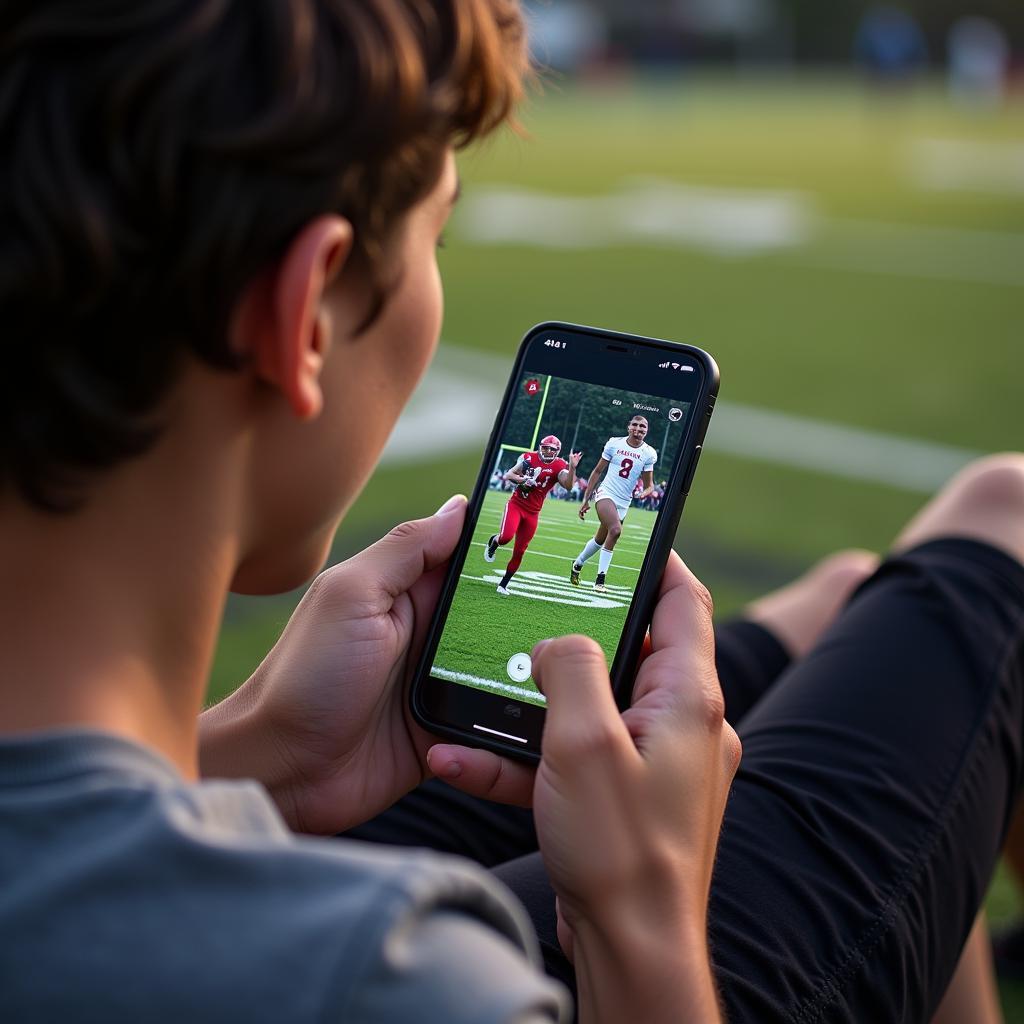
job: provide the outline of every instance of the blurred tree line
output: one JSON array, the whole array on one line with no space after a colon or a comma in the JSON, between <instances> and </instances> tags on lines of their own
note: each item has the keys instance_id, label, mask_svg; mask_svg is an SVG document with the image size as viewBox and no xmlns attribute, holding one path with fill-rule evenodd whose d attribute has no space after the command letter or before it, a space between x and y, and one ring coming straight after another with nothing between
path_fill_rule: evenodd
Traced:
<instances>
[{"instance_id":1,"label":"blurred tree line","mask_svg":"<svg viewBox=\"0 0 1024 1024\"><path fill-rule=\"evenodd\" d=\"M629 422L636 413L646 416L650 425L646 441L659 452L654 479L659 480L667 476L687 419L673 422L667 418L668 409L674 407L689 411L687 403L576 381L524 374L502 442L512 447L500 459L500 468L505 471L525 451L535 449L544 435L553 434L561 440L561 456L567 458L572 450L584 452L577 472L585 478L593 470L609 437L626 435ZM526 384L535 379L540 389L532 394L527 392ZM634 407L655 406L659 411Z\"/></svg>"}]
</instances>

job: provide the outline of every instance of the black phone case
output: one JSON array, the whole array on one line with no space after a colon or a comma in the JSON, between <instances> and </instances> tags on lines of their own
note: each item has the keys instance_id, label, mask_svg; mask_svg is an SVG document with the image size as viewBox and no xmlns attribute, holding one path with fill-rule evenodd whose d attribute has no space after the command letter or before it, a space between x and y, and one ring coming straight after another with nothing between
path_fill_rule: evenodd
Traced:
<instances>
[{"instance_id":1,"label":"black phone case","mask_svg":"<svg viewBox=\"0 0 1024 1024\"><path fill-rule=\"evenodd\" d=\"M701 365L704 376L681 447L691 454L678 460L666 489L667 499L674 503L658 518L610 672L617 707L623 710L629 705L642 644L648 630L661 580L698 461L720 385L720 372L714 359L700 348L675 342L563 322L549 321L534 325L522 338L486 447L478 476L468 504L466 526L452 559L410 688L410 706L414 719L429 732L467 746L489 749L514 759L536 763L540 758L539 750L526 749L440 721L428 713L419 698L424 681L429 678L432 661L471 541L474 527L487 487L498 443L508 417L531 341L541 332L566 331L609 340L644 344L684 352Z\"/></svg>"}]
</instances>

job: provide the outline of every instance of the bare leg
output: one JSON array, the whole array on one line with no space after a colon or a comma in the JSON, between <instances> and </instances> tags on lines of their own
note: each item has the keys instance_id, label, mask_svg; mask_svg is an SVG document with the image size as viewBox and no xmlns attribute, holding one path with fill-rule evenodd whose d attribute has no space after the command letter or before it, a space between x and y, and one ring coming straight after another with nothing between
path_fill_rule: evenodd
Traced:
<instances>
[{"instance_id":1,"label":"bare leg","mask_svg":"<svg viewBox=\"0 0 1024 1024\"><path fill-rule=\"evenodd\" d=\"M965 946L952 981L932 1020L932 1024L1002 1024L1004 1019L998 996L985 915L981 910Z\"/></svg>"},{"instance_id":2,"label":"bare leg","mask_svg":"<svg viewBox=\"0 0 1024 1024\"><path fill-rule=\"evenodd\" d=\"M953 535L980 540L1003 550L1020 561L1024 561L1024 456L1012 453L979 459L960 473L908 525L896 540L895 549L902 550L938 537ZM992 1024L1003 1020L995 982L989 939L983 911L975 924L948 990L934 1019L939 1024L967 1021ZM1024 867L1024 831L1019 814L1009 833L1009 845L1015 867Z\"/></svg>"},{"instance_id":3,"label":"bare leg","mask_svg":"<svg viewBox=\"0 0 1024 1024\"><path fill-rule=\"evenodd\" d=\"M1021 964L1024 960L1024 925L1019 917L992 936L993 954L999 974L1015 979L1020 977ZM1024 892L1024 804L1018 801L1016 811L1011 821L1004 846L1003 855L1015 884L1019 901L1021 892Z\"/></svg>"},{"instance_id":4,"label":"bare leg","mask_svg":"<svg viewBox=\"0 0 1024 1024\"><path fill-rule=\"evenodd\" d=\"M988 542L1024 562L1024 456L1014 453L979 459L953 478L906 526L892 546L896 552L942 536L962 536ZM803 656L811 648L856 587L874 571L879 559L871 552L852 549L827 556L797 580L752 602L745 615L773 632L794 658ZM1024 820L1011 834L1010 844L1020 849L1014 863L1019 877L1024 883Z\"/></svg>"},{"instance_id":5,"label":"bare leg","mask_svg":"<svg viewBox=\"0 0 1024 1024\"><path fill-rule=\"evenodd\" d=\"M962 536L989 543L1024 562L1024 456L1009 453L979 460L960 473L909 523L896 540L893 550L900 551L943 536ZM807 652L858 583L871 572L877 560L867 551L844 551L825 559L793 583L754 602L747 611L749 617L772 631L796 658ZM978 1024L1001 1024L1003 1018L998 996L984 911L980 912L946 993L932 1024L955 1024L969 1020ZM1018 812L1007 839L1007 856L1018 879L1024 882L1024 813Z\"/></svg>"},{"instance_id":6,"label":"bare leg","mask_svg":"<svg viewBox=\"0 0 1024 1024\"><path fill-rule=\"evenodd\" d=\"M596 509L601 525L595 538L607 551L613 550L622 532L622 526L618 515L618 511L613 501L606 498L601 498L596 503ZM604 539L599 535L604 534Z\"/></svg>"},{"instance_id":7,"label":"bare leg","mask_svg":"<svg viewBox=\"0 0 1024 1024\"><path fill-rule=\"evenodd\" d=\"M1024 889L1024 807L1019 806L1012 821L1005 845L1005 858L1011 869L1018 887Z\"/></svg>"},{"instance_id":8,"label":"bare leg","mask_svg":"<svg viewBox=\"0 0 1024 1024\"><path fill-rule=\"evenodd\" d=\"M1001 549L1019 561L1024 560L1024 455L1017 453L1004 453L977 460L955 476L942 490L903 530L894 544L894 550L900 551L938 537L957 536L979 540Z\"/></svg>"},{"instance_id":9,"label":"bare leg","mask_svg":"<svg viewBox=\"0 0 1024 1024\"><path fill-rule=\"evenodd\" d=\"M838 613L855 588L876 570L879 557L871 551L851 549L828 555L791 583L756 600L744 610L746 617L768 629L780 641L794 660L806 654Z\"/></svg>"}]
</instances>

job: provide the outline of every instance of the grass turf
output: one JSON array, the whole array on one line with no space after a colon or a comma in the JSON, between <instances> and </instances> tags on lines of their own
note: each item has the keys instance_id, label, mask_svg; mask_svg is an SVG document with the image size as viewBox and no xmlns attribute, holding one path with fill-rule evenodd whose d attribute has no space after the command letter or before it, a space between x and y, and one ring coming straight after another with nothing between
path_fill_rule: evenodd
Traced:
<instances>
[{"instance_id":1,"label":"grass turf","mask_svg":"<svg viewBox=\"0 0 1024 1024\"><path fill-rule=\"evenodd\" d=\"M1024 405L1019 401L1022 288L980 278L970 254L941 235L928 244L928 229L962 231L995 260L999 242L1024 232L1023 194L987 189L930 190L917 187L906 169L920 140L946 139L983 146L1022 142L1022 101L979 114L953 107L936 87L882 105L852 79L839 77L724 81L690 76L588 91L569 84L552 86L525 113L529 139L506 138L460 159L466 195L482 184L513 184L561 195L605 194L633 175L651 175L692 185L799 190L831 225L819 240L791 251L732 258L705 251L624 246L556 252L530 246L484 247L461 240L457 219L441 260L448 294L444 337L459 344L509 355L526 326L545 319L565 319L690 341L710 349L723 367L723 398L986 450L1020 447L1024 433ZM724 614L837 546L883 547L923 498L894 488L859 483L715 453L713 426L681 527L681 550ZM403 519L431 513L453 491L471 488L480 456L438 456L378 472L346 520L333 555L342 558ZM210 698L222 695L246 677L279 633L293 599L233 601L211 681ZM951 260L936 268L923 258L919 273L892 273L886 232L873 233L876 258L843 268L834 258L839 232L851 223L921 229L920 245ZM1016 913L1018 895L1002 870L987 903L994 920ZM1001 985L1006 1020L1024 1022L1024 985Z\"/></svg>"}]
</instances>

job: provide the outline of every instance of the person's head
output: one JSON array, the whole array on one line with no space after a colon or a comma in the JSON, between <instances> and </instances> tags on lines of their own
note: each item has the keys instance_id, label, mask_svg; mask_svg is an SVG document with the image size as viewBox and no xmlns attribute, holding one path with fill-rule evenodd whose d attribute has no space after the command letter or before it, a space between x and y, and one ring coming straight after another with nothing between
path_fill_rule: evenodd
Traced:
<instances>
[{"instance_id":1,"label":"person's head","mask_svg":"<svg viewBox=\"0 0 1024 1024\"><path fill-rule=\"evenodd\" d=\"M631 419L628 425L628 435L630 440L636 442L641 442L645 438L648 431L648 420L643 415L635 415Z\"/></svg>"},{"instance_id":2,"label":"person's head","mask_svg":"<svg viewBox=\"0 0 1024 1024\"><path fill-rule=\"evenodd\" d=\"M542 461L549 462L559 455L561 447L561 442L555 435L547 435L541 441L539 447L539 454Z\"/></svg>"},{"instance_id":3,"label":"person's head","mask_svg":"<svg viewBox=\"0 0 1024 1024\"><path fill-rule=\"evenodd\" d=\"M259 591L293 585L317 568L343 509L359 491L433 350L440 329L441 301L434 248L457 188L451 152L507 120L521 92L525 61L522 25L516 0L175 0L153 5L129 0L96 5L64 0L21 0L0 9L0 128L5 156L0 168L0 307L5 371L0 376L0 503L19 502L53 515L75 515L113 475L153 455L204 395L217 394L216 416L244 412L246 443L238 446L254 510L236 582Z\"/></svg>"}]
</instances>

